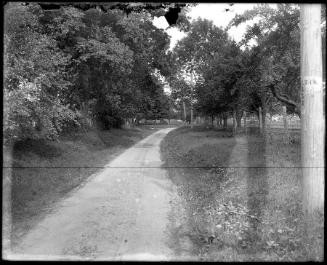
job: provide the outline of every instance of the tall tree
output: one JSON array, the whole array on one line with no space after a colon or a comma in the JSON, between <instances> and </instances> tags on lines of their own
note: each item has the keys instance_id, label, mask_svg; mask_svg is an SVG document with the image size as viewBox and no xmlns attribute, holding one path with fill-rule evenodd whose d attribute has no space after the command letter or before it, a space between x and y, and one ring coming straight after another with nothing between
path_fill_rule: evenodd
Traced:
<instances>
[{"instance_id":1,"label":"tall tree","mask_svg":"<svg viewBox=\"0 0 327 265\"><path fill-rule=\"evenodd\" d=\"M153 16L160 15L157 11L165 8L166 4L157 9L155 3L152 7L146 4L129 4L125 7L130 10L128 15L114 4L76 4L68 2L56 5L55 10L48 10L46 5L35 3L8 3L5 7L5 34L4 39L5 57L5 87L4 91L6 115L4 131L6 139L45 138L57 138L64 128L80 124L87 114L105 128L121 125L124 120L140 115L151 115L155 112L165 114L166 99L160 78L171 75L170 64L169 37L163 30L155 27L152 22ZM178 27L186 27L185 13L181 15L177 21ZM136 13L135 7L141 9ZM174 9L175 5L168 6Z\"/></svg>"},{"instance_id":2,"label":"tall tree","mask_svg":"<svg viewBox=\"0 0 327 265\"><path fill-rule=\"evenodd\" d=\"M8 3L5 7L4 48L4 62L5 66L4 79L4 103L5 111L4 132L5 140L12 141L27 138L56 138L62 130L65 125L70 122L77 122L76 118L76 114L65 101L63 96L71 84L67 67L71 59L71 55L65 53L58 48L56 40L53 35L45 33L43 26L39 20L44 14L38 5L32 3L28 5L21 3Z\"/></svg>"},{"instance_id":3,"label":"tall tree","mask_svg":"<svg viewBox=\"0 0 327 265\"><path fill-rule=\"evenodd\" d=\"M241 73L239 60L240 52L239 47L229 39L227 32L220 28L214 26L212 22L208 20L199 19L191 23L190 30L185 38L178 42L177 46L175 47L174 52L177 58L176 60L179 67L179 72L184 74L185 78L192 71L196 77L193 83L196 83L195 94L196 109L206 115L213 116L222 111L228 109L227 102L232 103L238 96L235 85Z\"/></svg>"},{"instance_id":4,"label":"tall tree","mask_svg":"<svg viewBox=\"0 0 327 265\"><path fill-rule=\"evenodd\" d=\"M260 84L259 88L265 90L260 95L265 96L270 94L283 103L287 105L290 110L300 115L299 94L299 89L294 89L294 87L300 87L300 55L299 30L298 26L299 22L299 10L298 6L290 4L277 4L277 10L266 4L261 4L251 10L247 10L243 15L238 15L231 21L230 26L234 26L257 17L258 22L248 28L243 42L245 46L251 40L256 40L257 44L257 50L258 60L255 68L261 72Z\"/></svg>"}]
</instances>

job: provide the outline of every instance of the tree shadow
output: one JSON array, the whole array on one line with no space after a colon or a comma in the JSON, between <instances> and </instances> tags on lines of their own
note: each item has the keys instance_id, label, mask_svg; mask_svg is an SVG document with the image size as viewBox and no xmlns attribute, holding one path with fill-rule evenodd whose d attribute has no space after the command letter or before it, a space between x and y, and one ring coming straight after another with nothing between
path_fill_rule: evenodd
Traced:
<instances>
[{"instance_id":1,"label":"tree shadow","mask_svg":"<svg viewBox=\"0 0 327 265\"><path fill-rule=\"evenodd\" d=\"M248 146L247 161L248 166L247 187L247 192L248 222L249 228L245 231L246 245L247 252L253 253L259 251L262 247L261 241L262 235L261 228L262 228L261 224L263 220L265 206L267 202L268 188L268 180L266 164L266 142L267 140L265 136L258 133L258 131L250 131L247 135Z\"/></svg>"},{"instance_id":2,"label":"tree shadow","mask_svg":"<svg viewBox=\"0 0 327 265\"><path fill-rule=\"evenodd\" d=\"M58 146L54 145L43 139L26 139L28 140L19 141L15 142L13 146L13 160L20 157L25 154L29 153L33 153L41 157L48 158L52 158L60 156L62 151Z\"/></svg>"},{"instance_id":3,"label":"tree shadow","mask_svg":"<svg viewBox=\"0 0 327 265\"><path fill-rule=\"evenodd\" d=\"M176 257L186 255L193 261L208 245L213 243L208 241L214 233L213 229L216 223L212 219L211 211L214 211L216 204L216 199L221 189L221 184L224 180L229 162L231 153L236 143L235 138L231 135L230 130L225 130L209 129L202 126L194 126L193 129L187 127L178 129L171 133L165 138L161 147L165 163L164 167L167 167L168 175L173 184L176 185L178 196L183 203L182 207L185 211L181 214L182 210L176 210L171 216L171 220L170 234L171 240ZM189 246L190 242L193 247Z\"/></svg>"}]
</instances>

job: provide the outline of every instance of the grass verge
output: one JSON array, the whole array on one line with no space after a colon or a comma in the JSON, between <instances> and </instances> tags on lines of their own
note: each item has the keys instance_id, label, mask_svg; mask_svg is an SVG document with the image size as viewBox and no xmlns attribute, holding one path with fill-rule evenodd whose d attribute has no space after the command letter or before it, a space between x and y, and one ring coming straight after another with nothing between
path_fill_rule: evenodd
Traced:
<instances>
[{"instance_id":1,"label":"grass verge","mask_svg":"<svg viewBox=\"0 0 327 265\"><path fill-rule=\"evenodd\" d=\"M222 131L210 130L200 127L195 127L191 129L188 127L183 127L169 133L164 139L161 145L161 149L162 157L165 162L164 166L168 166L169 177L176 186L178 193L184 203L186 217L182 229L175 229L174 233L176 238L175 249L183 249L183 242L178 240L187 237L193 244L193 253L188 253L192 260L202 259L206 246L211 243L215 232L215 223L211 216L210 212L215 201L216 196L225 177L229 159L229 154L235 144L235 140L232 136L232 132L228 131Z\"/></svg>"},{"instance_id":2,"label":"grass verge","mask_svg":"<svg viewBox=\"0 0 327 265\"><path fill-rule=\"evenodd\" d=\"M101 131L91 130L85 133L79 132L64 136L58 142L30 140L16 143L11 149L11 152L5 153L4 166L9 166L9 168L4 168L4 174L10 177L11 188L10 201L11 221L9 225L11 225L11 246L13 247L19 242L20 238L36 224L43 216L51 211L55 203L66 195L75 188L86 182L91 175L97 172L111 160L129 147L162 127L163 126L142 126L132 129L113 129L109 131Z\"/></svg>"},{"instance_id":3,"label":"grass verge","mask_svg":"<svg viewBox=\"0 0 327 265\"><path fill-rule=\"evenodd\" d=\"M312 234L306 234L301 211L300 166L300 138L297 132L293 132L292 139L287 145L283 141L283 134L276 131L263 137L254 133L232 136L231 132L214 129L208 129L197 127L193 129L185 127L169 133L162 143L161 150L166 166L173 167L168 169L171 180L177 185L180 196L184 199L187 216L186 228L180 236L176 230L177 238L187 235L194 245L193 252L194 259L209 261L289 261L323 260L323 247L324 243L323 224L323 216L318 217L312 224Z\"/></svg>"}]
</instances>

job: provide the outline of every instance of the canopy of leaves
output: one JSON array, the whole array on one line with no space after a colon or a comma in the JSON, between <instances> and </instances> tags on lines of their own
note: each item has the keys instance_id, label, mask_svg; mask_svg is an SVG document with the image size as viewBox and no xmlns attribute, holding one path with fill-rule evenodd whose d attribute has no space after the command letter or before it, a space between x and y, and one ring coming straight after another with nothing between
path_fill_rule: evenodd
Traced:
<instances>
[{"instance_id":1,"label":"canopy of leaves","mask_svg":"<svg viewBox=\"0 0 327 265\"><path fill-rule=\"evenodd\" d=\"M248 28L243 40L243 45L247 45L251 39L255 39L257 43L252 56L257 58L251 68L257 75L257 88L254 88L254 93L265 100L272 97L271 102L279 101L282 104L286 104L289 112L294 112L300 115L300 109L299 105L300 101L300 30L299 25L300 19L299 6L292 4L278 4L276 9L266 4L259 4L254 8L236 16L231 22L229 27L238 25L244 22L257 18L258 22ZM322 53L325 54L325 22L322 27ZM326 12L323 8L322 17L322 21L325 21ZM325 74L325 60L323 60L323 70Z\"/></svg>"},{"instance_id":2,"label":"canopy of leaves","mask_svg":"<svg viewBox=\"0 0 327 265\"><path fill-rule=\"evenodd\" d=\"M174 55L177 67L176 71L186 80L191 78L187 77L193 72L197 83L193 84L195 92L194 96L197 109L208 116L232 110L243 110L257 111L260 106L264 113L268 111L274 113L285 103L289 112L300 114L299 104L300 100L300 49L299 6L292 4L278 4L275 8L267 4L259 4L251 10L247 10L242 14L236 15L225 30L216 27L211 20L200 19L193 21L186 37L179 41L174 50ZM239 25L245 22L251 21L256 18L254 25L248 27L242 42L238 45L229 39L227 31L230 27ZM322 33L323 49L321 53L325 54L325 24L326 11L325 6L322 11ZM183 85L179 85L179 93L174 93L184 99ZM256 45L250 48L249 43L255 39ZM323 60L323 70L325 74L325 60Z\"/></svg>"},{"instance_id":3,"label":"canopy of leaves","mask_svg":"<svg viewBox=\"0 0 327 265\"><path fill-rule=\"evenodd\" d=\"M214 115L232 109L239 97L238 93L236 93L236 83L242 74L241 55L241 51L236 43L229 38L226 31L215 26L211 21L203 19L199 19L192 22L188 36L179 41L174 50L180 75L185 77L193 73L196 80L189 86L194 86L194 101L196 108L200 113L208 115ZM186 90L182 84L175 86L174 90L180 93L174 93L184 98L186 93L190 98L190 89ZM179 87L179 91L176 89Z\"/></svg>"},{"instance_id":4,"label":"canopy of leaves","mask_svg":"<svg viewBox=\"0 0 327 265\"><path fill-rule=\"evenodd\" d=\"M167 116L167 97L164 93L163 85L157 76L171 76L171 56L168 52L169 44L169 37L164 31L155 27L152 23L153 13L142 7L139 12L130 12L127 16L123 9L112 8L111 3L104 4L104 9L97 6L83 8L67 2L50 11L37 3L7 3L5 7L4 50L5 118L4 135L8 141L27 138L48 138L55 139L68 126L77 126L82 123L86 115L98 122L104 128L120 126L124 119L138 116Z\"/></svg>"}]
</instances>

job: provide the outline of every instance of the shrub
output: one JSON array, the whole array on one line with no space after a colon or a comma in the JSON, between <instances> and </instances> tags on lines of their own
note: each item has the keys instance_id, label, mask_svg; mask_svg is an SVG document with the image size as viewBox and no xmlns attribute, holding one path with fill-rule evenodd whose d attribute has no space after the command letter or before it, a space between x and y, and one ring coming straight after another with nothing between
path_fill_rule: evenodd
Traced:
<instances>
[{"instance_id":1,"label":"shrub","mask_svg":"<svg viewBox=\"0 0 327 265\"><path fill-rule=\"evenodd\" d=\"M78 125L77 117L76 113L67 106L62 105L58 99L51 99L49 95L43 93L39 86L33 83L22 80L16 90L4 89L4 123L3 130L5 144L20 140L29 139L57 139L64 126L69 123L73 123Z\"/></svg>"}]
</instances>

